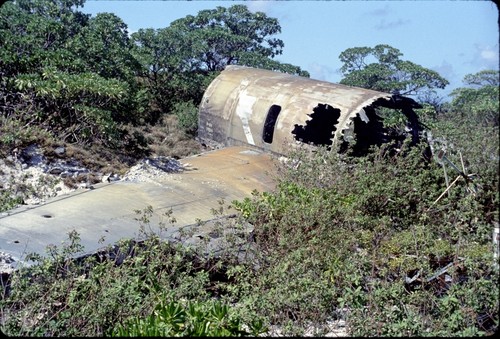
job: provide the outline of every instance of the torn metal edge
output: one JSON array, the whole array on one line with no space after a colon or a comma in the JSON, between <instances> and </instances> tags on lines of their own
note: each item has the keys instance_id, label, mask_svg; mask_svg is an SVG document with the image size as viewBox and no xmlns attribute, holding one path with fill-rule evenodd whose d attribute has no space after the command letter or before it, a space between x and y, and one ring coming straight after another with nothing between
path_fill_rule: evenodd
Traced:
<instances>
[{"instance_id":1,"label":"torn metal edge","mask_svg":"<svg viewBox=\"0 0 500 339\"><path fill-rule=\"evenodd\" d=\"M339 141L346 131L352 128L353 120L357 116L361 117L361 113L367 119L364 109L365 107L372 106L376 101L380 99L390 100L394 97L389 94L387 95L380 95L369 98L371 99L366 100L357 106L348 113L346 114L342 114L337 125L337 127L332 140L332 149L338 145Z\"/></svg>"}]
</instances>

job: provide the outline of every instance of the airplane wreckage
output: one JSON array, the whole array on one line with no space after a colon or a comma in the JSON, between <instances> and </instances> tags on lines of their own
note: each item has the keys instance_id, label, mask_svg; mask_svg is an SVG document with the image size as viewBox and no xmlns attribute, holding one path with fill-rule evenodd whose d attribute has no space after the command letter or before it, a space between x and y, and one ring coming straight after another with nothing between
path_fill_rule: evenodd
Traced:
<instances>
[{"instance_id":1,"label":"airplane wreckage","mask_svg":"<svg viewBox=\"0 0 500 339\"><path fill-rule=\"evenodd\" d=\"M413 109L421 107L418 103L407 97L360 88L331 83L293 75L255 68L231 65L221 72L206 89L199 108L198 140L211 148L247 145L269 152L284 155L293 147L301 144L324 145L342 152L350 143L357 152L364 152L372 145L380 145L402 137L393 135L382 125L382 118L376 114L376 108L383 107L400 110L407 118L406 130L411 136L413 142L418 142L421 129L418 118Z\"/></svg>"}]
</instances>

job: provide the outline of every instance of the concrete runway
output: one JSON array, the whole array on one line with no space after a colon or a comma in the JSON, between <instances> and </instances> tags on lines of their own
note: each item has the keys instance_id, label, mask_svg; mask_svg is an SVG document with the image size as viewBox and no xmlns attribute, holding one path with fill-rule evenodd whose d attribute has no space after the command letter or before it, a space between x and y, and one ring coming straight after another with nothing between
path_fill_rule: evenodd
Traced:
<instances>
[{"instance_id":1,"label":"concrete runway","mask_svg":"<svg viewBox=\"0 0 500 339\"><path fill-rule=\"evenodd\" d=\"M92 189L80 190L52 199L41 205L20 207L0 216L0 250L11 255L18 262L22 262L25 255L32 252L45 255L47 246L51 244L59 246L68 242L68 233L73 230L77 231L85 248L85 253L91 253L123 238L136 238L139 234L140 221L134 220L140 216L133 211L142 210L151 205L154 211L149 224L153 230L157 230L159 223L167 221L163 214L172 208L176 222L167 228L167 232L162 236L167 238L183 227L190 226L195 227L197 220L209 220L215 218L211 210L219 208L219 202L222 198L228 205L231 201L250 197L253 190L260 192L274 190L275 184L271 174L275 172L274 161L270 155L256 150L244 147L229 147L209 152L179 160L187 169L180 173L170 173L157 182L143 182L119 181L94 185Z\"/></svg>"}]
</instances>

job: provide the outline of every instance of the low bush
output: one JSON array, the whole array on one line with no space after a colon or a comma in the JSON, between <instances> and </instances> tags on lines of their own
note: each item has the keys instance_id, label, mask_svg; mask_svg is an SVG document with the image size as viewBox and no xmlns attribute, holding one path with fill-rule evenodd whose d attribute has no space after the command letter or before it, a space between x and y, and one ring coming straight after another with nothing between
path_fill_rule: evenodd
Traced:
<instances>
[{"instance_id":1,"label":"low bush","mask_svg":"<svg viewBox=\"0 0 500 339\"><path fill-rule=\"evenodd\" d=\"M498 174L483 167L496 166L493 161L481 164L480 173L472 182L458 181L448 194L438 198L446 188L442 167L426 155L425 146L410 148L406 145L396 156L388 156L383 147L374 149L370 156L362 158L345 158L319 148L315 154L304 152L294 155L293 166L285 165L280 172L276 192L256 193L255 198L233 203L255 227L256 256L260 258L258 270L238 269L234 286L242 296L240 303L257 314L265 314L270 323L282 325L290 334L301 335L307 323L333 319L344 309L350 334L358 336L484 335L492 333L498 326L498 269L493 258L491 217L496 214L495 188L498 184Z\"/></svg>"},{"instance_id":2,"label":"low bush","mask_svg":"<svg viewBox=\"0 0 500 339\"><path fill-rule=\"evenodd\" d=\"M230 307L218 301L200 302L187 302L185 306L178 302L174 301L167 302L168 297L165 297L155 308L152 314L143 319L133 318L125 322L125 325L118 325L111 332L111 336L126 337L153 336L232 336L258 335L263 332L262 322L257 321L246 327L251 331L243 330L243 325L238 317L234 317Z\"/></svg>"},{"instance_id":3,"label":"low bush","mask_svg":"<svg viewBox=\"0 0 500 339\"><path fill-rule=\"evenodd\" d=\"M203 256L196 249L161 240L159 234L149 233L147 225L151 222L152 210L149 206L138 213L139 240L129 239L91 255L85 255L77 231L69 232L67 243L60 246L48 246L46 255L28 254L25 261L32 263L13 272L4 287L0 303L1 317L1 331L7 335L22 336L101 336L106 335L121 336L162 335L235 335L255 334L262 331L262 324L257 317L246 323L240 320L226 302L214 300L215 296L211 291L214 281L210 279L220 268L209 257ZM161 229L176 222L170 213L166 213L169 222L159 221Z\"/></svg>"}]
</instances>

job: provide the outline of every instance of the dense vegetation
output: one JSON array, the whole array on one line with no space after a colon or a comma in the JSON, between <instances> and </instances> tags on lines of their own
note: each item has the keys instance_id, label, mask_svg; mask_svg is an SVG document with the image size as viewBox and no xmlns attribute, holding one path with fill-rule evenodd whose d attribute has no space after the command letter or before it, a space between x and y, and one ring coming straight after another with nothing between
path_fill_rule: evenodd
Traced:
<instances>
[{"instance_id":1,"label":"dense vegetation","mask_svg":"<svg viewBox=\"0 0 500 339\"><path fill-rule=\"evenodd\" d=\"M147 147L152 142L147 135L150 128L169 127L178 129L171 116L177 116L181 132L192 136L195 132L196 108L207 85L228 63L259 67L308 76L298 67L273 61L274 57L280 54L284 45L280 39L273 38L281 29L276 19L268 18L264 13L252 13L244 6L221 7L177 20L165 29L142 29L129 36L126 24L112 13L100 13L93 18L75 9L84 4L84 0L34 1L6 2L0 9L0 96L2 111L0 150L4 156L11 149L35 142L46 144L71 143L96 152L111 150L126 159L131 156L142 156L152 150ZM193 151L193 143L189 143L187 149L177 151L174 155L183 157Z\"/></svg>"},{"instance_id":2,"label":"dense vegetation","mask_svg":"<svg viewBox=\"0 0 500 339\"><path fill-rule=\"evenodd\" d=\"M397 91L418 96L424 107L416 112L427 129L425 142L411 147L409 143L374 147L364 156L352 156L349 149L341 155L320 147L314 152L302 149L290 155L287 163L278 163L277 188L272 192L258 192L243 201L223 202L213 216L222 217L230 208L237 218L221 219L219 227L239 230L249 223L254 226L251 237L244 236L244 257L240 254L242 238L234 235L226 241L241 244L215 256L200 249L162 241L153 233L143 242L125 241L108 251L74 260L67 259L83 251L77 231L69 234L68 245L48 248L48 256L31 255L36 265L12 273L0 300L2 332L11 335L89 336L190 335L256 335L279 325L283 334L302 335L309 326L317 326L317 336L327 333L326 322L346 318L349 334L356 336L485 336L498 329L499 315L498 259L493 259L492 230L499 220L499 72L489 70L466 76L463 87L453 91L450 103L439 103L432 91L448 84L439 74L401 58L402 52L388 45L350 48L341 54L343 83L386 91ZM220 7L183 18L162 29L143 29L129 36L123 20L108 12L91 17L76 10L84 0L20 0L0 6L0 156L37 142L49 154L54 147L68 144L86 165L100 168L109 162L122 169L148 153L181 157L201 150L196 142L196 108L207 85L227 64L239 64L308 76L301 68L272 60L283 51L284 42L271 36L281 31L278 21L261 13L250 13L245 6ZM150 207L138 212L137 225L144 233L149 222L175 225L175 217L168 213L163 220L152 220ZM428 151L445 150L447 158L464 172L459 174ZM404 131L404 123L386 112L380 112L394 130ZM12 193L1 189L0 208L12 205ZM456 181L447 192L443 166ZM366 64L367 55L376 58L376 63Z\"/></svg>"}]
</instances>

